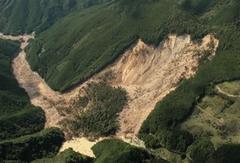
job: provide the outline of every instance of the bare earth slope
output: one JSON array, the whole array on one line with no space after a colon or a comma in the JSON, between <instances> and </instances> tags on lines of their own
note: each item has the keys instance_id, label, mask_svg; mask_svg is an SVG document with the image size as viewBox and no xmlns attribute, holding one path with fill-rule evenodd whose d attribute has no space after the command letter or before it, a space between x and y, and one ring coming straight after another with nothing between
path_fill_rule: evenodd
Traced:
<instances>
[{"instance_id":1,"label":"bare earth slope","mask_svg":"<svg viewBox=\"0 0 240 163\"><path fill-rule=\"evenodd\" d=\"M171 35L168 39L155 48L147 45L140 40L135 47L127 51L119 61L110 68L111 72L113 73L115 78L111 81L112 85L125 88L129 94L129 100L128 105L120 115L119 117L121 128L118 133L118 135L124 135L129 134L130 137L137 134L143 122L154 108L155 104L176 88L180 81L192 77L196 72L200 62L204 54L214 55L219 42L211 34L204 37L201 43L193 43L189 35L177 37L176 35Z\"/></svg>"}]
</instances>

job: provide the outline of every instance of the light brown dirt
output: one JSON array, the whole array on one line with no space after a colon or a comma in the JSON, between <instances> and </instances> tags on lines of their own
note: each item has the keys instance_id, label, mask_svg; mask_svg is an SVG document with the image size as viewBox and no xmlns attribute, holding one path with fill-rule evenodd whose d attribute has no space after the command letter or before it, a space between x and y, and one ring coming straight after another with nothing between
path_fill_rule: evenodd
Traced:
<instances>
[{"instance_id":1,"label":"light brown dirt","mask_svg":"<svg viewBox=\"0 0 240 163\"><path fill-rule=\"evenodd\" d=\"M90 156L91 157L95 157L95 156L92 150L91 149L96 143L102 140L103 139L101 139L94 141L90 141L86 138L82 137L80 138L75 138L64 143L60 150L60 152L61 152L69 148L75 149L73 150L77 152L78 152L84 155Z\"/></svg>"},{"instance_id":2,"label":"light brown dirt","mask_svg":"<svg viewBox=\"0 0 240 163\"><path fill-rule=\"evenodd\" d=\"M28 94L33 105L36 106L42 107L45 113L46 119L46 127L54 127L58 126L57 122L63 118L57 112L55 107L52 103L57 101L61 99L58 92L55 92L49 88L42 78L36 73L32 71L28 63L25 58L26 56L24 49L28 44L28 40L34 37L27 35L23 36L19 36L15 37L12 36L7 38L12 40L17 39L22 40L21 47L21 51L16 58L12 61L13 72L20 86L24 88Z\"/></svg>"}]
</instances>

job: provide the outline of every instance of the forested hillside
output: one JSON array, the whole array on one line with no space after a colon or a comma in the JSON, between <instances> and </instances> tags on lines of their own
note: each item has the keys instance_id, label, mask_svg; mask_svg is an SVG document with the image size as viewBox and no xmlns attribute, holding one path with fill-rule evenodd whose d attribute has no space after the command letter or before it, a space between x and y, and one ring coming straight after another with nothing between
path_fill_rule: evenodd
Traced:
<instances>
[{"instance_id":1,"label":"forested hillside","mask_svg":"<svg viewBox=\"0 0 240 163\"><path fill-rule=\"evenodd\" d=\"M169 1L165 0L158 1L154 0L146 1L131 1L121 0L92 7L81 12L75 12L71 14L55 24L49 29L37 37L36 41L32 43L28 51L28 60L34 70L38 71L52 88L58 90L63 91L75 84L84 81L92 75L100 70L113 61L129 47L140 38L145 42L156 45L166 37L169 33L174 32L181 34L192 33L194 38L199 38L206 34L206 30L195 17L191 16L181 9L174 0Z\"/></svg>"},{"instance_id":2,"label":"forested hillside","mask_svg":"<svg viewBox=\"0 0 240 163\"><path fill-rule=\"evenodd\" d=\"M99 3L105 0L47 0L39 0L35 1L29 0L0 0L0 32L14 34L18 34L36 32L40 32L46 29L60 18L64 17L66 15L70 12L77 9L81 9Z\"/></svg>"},{"instance_id":3,"label":"forested hillside","mask_svg":"<svg viewBox=\"0 0 240 163\"><path fill-rule=\"evenodd\" d=\"M209 1L204 3L201 1L191 1L191 3L187 1L166 0L136 1L127 1L122 0L95 6L81 12L75 12L64 18L42 34L38 36L37 40L33 42L28 54L28 59L33 69L39 72L53 89L63 91L75 84L84 81L92 75L99 71L107 65L112 62L139 38L148 43L156 45L166 37L170 33L184 34L188 33L194 38L199 38L208 33L221 33L222 30L236 30L234 26L230 27L232 23L238 24L239 18L239 11L235 9L238 4L236 0L228 1ZM227 8L231 9L231 14L227 14L223 11ZM217 26L223 24L222 23L229 26ZM199 11L194 9L199 7ZM215 12L211 12L210 9L214 10ZM195 12L190 11L192 8Z\"/></svg>"}]
</instances>

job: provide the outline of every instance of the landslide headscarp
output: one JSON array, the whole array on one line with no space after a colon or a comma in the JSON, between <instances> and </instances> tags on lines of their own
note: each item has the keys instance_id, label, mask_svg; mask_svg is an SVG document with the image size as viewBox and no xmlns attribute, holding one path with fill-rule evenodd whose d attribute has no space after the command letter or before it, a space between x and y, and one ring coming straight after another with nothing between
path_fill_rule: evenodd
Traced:
<instances>
[{"instance_id":1,"label":"landslide headscarp","mask_svg":"<svg viewBox=\"0 0 240 163\"><path fill-rule=\"evenodd\" d=\"M135 46L124 53L122 57L105 71L112 73L112 78L109 82L114 86L119 86L127 90L129 98L128 104L120 114L119 118L121 127L118 133L120 135L130 134L136 135L138 132L143 122L154 108L155 104L176 88L182 80L187 79L194 76L198 69L199 64L212 58L215 54L218 44L218 40L212 35L208 35L203 38L201 42L195 43L192 41L190 35L181 36L171 35L157 47L150 46L139 40Z\"/></svg>"}]
</instances>

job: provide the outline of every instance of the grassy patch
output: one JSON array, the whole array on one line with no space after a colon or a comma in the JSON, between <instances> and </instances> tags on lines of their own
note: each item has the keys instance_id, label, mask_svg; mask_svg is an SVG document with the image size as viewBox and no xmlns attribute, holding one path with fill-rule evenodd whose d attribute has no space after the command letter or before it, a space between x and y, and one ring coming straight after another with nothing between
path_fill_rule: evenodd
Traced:
<instances>
[{"instance_id":1,"label":"grassy patch","mask_svg":"<svg viewBox=\"0 0 240 163\"><path fill-rule=\"evenodd\" d=\"M182 124L182 128L186 130L191 132L196 138L203 137L209 137L212 141L216 147L220 147L219 146L225 143L240 143L239 140L240 135L239 128L239 124L238 119L240 118L239 107L239 102L240 98L235 98L233 99L223 95L215 93L217 94L210 96L205 96L196 106L192 115ZM225 83L219 85L225 85ZM236 84L236 82L233 83ZM232 88L229 89L232 90ZM226 88L228 87L223 87Z\"/></svg>"},{"instance_id":2,"label":"grassy patch","mask_svg":"<svg viewBox=\"0 0 240 163\"><path fill-rule=\"evenodd\" d=\"M240 95L240 81L235 81L231 82L225 82L218 85L220 89L227 93L237 96Z\"/></svg>"}]
</instances>

